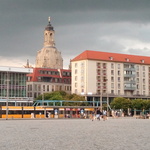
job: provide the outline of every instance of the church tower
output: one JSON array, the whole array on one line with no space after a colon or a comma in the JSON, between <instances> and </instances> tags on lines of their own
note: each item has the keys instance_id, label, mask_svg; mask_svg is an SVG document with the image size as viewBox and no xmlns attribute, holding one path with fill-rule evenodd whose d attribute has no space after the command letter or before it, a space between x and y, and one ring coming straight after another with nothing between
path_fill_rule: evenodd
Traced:
<instances>
[{"instance_id":1,"label":"church tower","mask_svg":"<svg viewBox=\"0 0 150 150\"><path fill-rule=\"evenodd\" d=\"M61 56L61 52L58 51L55 46L54 36L55 32L53 27L50 22L50 16L48 20L48 24L45 28L44 33L44 47L40 50L37 52L36 63L35 67L38 68L46 68L59 69L63 69L63 60Z\"/></svg>"}]
</instances>

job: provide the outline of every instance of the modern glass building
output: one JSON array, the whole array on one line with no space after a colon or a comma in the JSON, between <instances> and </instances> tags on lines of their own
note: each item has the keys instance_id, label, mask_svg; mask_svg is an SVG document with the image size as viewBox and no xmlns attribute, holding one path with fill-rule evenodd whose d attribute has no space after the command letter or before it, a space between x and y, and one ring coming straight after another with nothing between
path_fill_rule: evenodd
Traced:
<instances>
[{"instance_id":1,"label":"modern glass building","mask_svg":"<svg viewBox=\"0 0 150 150\"><path fill-rule=\"evenodd\" d=\"M17 98L22 97L27 97L26 86L26 74L32 73L33 71L33 69L31 68L25 68L9 67L0 67L0 95L1 99L4 98L9 97L11 100L11 96L12 98L19 97Z\"/></svg>"}]
</instances>

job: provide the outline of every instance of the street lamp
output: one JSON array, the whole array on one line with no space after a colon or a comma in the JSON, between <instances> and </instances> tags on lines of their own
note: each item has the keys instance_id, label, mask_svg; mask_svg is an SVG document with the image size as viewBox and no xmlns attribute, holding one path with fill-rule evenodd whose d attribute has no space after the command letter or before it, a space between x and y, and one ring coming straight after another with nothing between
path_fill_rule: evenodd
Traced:
<instances>
[{"instance_id":1,"label":"street lamp","mask_svg":"<svg viewBox=\"0 0 150 150\"><path fill-rule=\"evenodd\" d=\"M42 104L44 107L44 91L45 91L43 87L42 89Z\"/></svg>"},{"instance_id":2,"label":"street lamp","mask_svg":"<svg viewBox=\"0 0 150 150\"><path fill-rule=\"evenodd\" d=\"M6 120L8 120L8 106L9 94L9 80L10 82L9 77L9 73L7 71L7 81L6 79L7 83L7 94L6 107Z\"/></svg>"}]
</instances>

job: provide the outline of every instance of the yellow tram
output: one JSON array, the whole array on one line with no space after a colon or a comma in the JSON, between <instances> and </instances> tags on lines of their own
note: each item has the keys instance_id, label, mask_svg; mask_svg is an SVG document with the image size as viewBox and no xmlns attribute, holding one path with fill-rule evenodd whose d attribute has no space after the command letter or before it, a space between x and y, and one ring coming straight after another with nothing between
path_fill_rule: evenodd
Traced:
<instances>
[{"instance_id":1,"label":"yellow tram","mask_svg":"<svg viewBox=\"0 0 150 150\"><path fill-rule=\"evenodd\" d=\"M6 106L0 106L0 118L4 118L13 119L18 118L16 119L27 118L83 118L84 115L84 118L89 118L92 112L95 108L94 107L82 106L83 107L79 106Z\"/></svg>"}]
</instances>

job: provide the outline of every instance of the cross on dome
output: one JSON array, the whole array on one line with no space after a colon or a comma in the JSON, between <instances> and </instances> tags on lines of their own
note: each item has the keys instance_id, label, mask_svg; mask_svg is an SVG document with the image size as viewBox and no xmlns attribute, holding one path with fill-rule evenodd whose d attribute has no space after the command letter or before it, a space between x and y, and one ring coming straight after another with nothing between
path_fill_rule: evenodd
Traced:
<instances>
[{"instance_id":1,"label":"cross on dome","mask_svg":"<svg viewBox=\"0 0 150 150\"><path fill-rule=\"evenodd\" d=\"M50 17L49 15L48 20L50 23Z\"/></svg>"}]
</instances>

